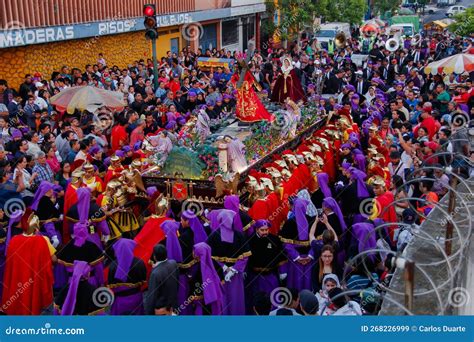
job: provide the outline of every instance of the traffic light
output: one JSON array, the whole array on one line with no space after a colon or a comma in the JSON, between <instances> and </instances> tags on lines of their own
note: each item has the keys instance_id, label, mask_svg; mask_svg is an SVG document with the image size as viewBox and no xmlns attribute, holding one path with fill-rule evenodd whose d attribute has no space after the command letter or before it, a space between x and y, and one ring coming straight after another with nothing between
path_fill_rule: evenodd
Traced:
<instances>
[{"instance_id":1,"label":"traffic light","mask_svg":"<svg viewBox=\"0 0 474 342\"><path fill-rule=\"evenodd\" d=\"M146 30L145 33L145 37L152 40L158 38L157 24L156 17L156 6L153 4L146 4L143 8L143 13L145 17L144 24Z\"/></svg>"}]
</instances>

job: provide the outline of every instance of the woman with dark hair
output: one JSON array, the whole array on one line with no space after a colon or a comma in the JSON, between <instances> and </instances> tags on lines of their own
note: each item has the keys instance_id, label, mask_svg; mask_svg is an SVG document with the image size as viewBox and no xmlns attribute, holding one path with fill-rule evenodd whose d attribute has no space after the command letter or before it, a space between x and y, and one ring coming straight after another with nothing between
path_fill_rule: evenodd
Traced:
<instances>
[{"instance_id":1,"label":"woman with dark hair","mask_svg":"<svg viewBox=\"0 0 474 342\"><path fill-rule=\"evenodd\" d=\"M48 90L43 89L38 92L38 97L43 99L45 102L47 106L46 108L41 108L43 109L47 109L48 113L49 116L53 110L53 106L51 104L49 98L50 100L51 95Z\"/></svg>"},{"instance_id":2,"label":"woman with dark hair","mask_svg":"<svg viewBox=\"0 0 474 342\"><path fill-rule=\"evenodd\" d=\"M197 95L197 99L196 101L197 105L205 105L206 103L205 98L204 100L204 95L202 93L198 93Z\"/></svg>"},{"instance_id":3,"label":"woman with dark hair","mask_svg":"<svg viewBox=\"0 0 474 342\"><path fill-rule=\"evenodd\" d=\"M312 270L312 291L316 292L322 289L322 282L325 276L329 274L336 274L340 279L342 276L342 272L339 266L336 261L334 248L330 245L325 245L321 250L321 254L317 261L316 261Z\"/></svg>"},{"instance_id":4,"label":"woman with dark hair","mask_svg":"<svg viewBox=\"0 0 474 342\"><path fill-rule=\"evenodd\" d=\"M68 161L64 161L60 163L60 168L59 172L57 172L55 176L55 180L56 184L60 185L65 190L67 186L71 177L71 165Z\"/></svg>"},{"instance_id":5,"label":"woman with dark hair","mask_svg":"<svg viewBox=\"0 0 474 342\"><path fill-rule=\"evenodd\" d=\"M56 148L54 144L49 144L44 147L44 151L46 155L46 161L47 163L50 167L53 172L53 173L57 174L61 169L61 167L60 163L57 158L55 152L56 152Z\"/></svg>"}]
</instances>

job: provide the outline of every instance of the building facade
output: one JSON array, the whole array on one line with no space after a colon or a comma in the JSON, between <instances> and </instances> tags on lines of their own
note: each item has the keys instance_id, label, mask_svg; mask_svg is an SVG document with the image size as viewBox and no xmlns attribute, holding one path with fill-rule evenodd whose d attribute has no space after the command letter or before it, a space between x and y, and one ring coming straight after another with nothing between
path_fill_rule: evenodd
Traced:
<instances>
[{"instance_id":1,"label":"building facade","mask_svg":"<svg viewBox=\"0 0 474 342\"><path fill-rule=\"evenodd\" d=\"M151 43L145 39L142 9L144 4L156 4L159 37L157 43L158 57L165 55L167 51L179 52L185 45L195 49L225 48L232 50L245 50L252 41L258 46L259 42L261 14L265 13L265 0L3 0L0 4L0 47L0 79L6 79L13 88L17 88L22 81L25 74L39 72L48 80L53 70L59 70L63 65L83 69L86 64L97 63L98 53L103 53L108 65L124 67L136 60L151 58Z\"/></svg>"}]
</instances>

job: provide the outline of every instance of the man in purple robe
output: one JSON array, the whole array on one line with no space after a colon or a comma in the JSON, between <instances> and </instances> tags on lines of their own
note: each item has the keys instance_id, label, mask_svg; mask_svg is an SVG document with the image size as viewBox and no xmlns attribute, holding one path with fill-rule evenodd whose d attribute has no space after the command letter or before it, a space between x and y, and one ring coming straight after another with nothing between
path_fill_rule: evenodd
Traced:
<instances>
[{"instance_id":1,"label":"man in purple robe","mask_svg":"<svg viewBox=\"0 0 474 342\"><path fill-rule=\"evenodd\" d=\"M223 271L217 261L212 260L211 249L205 242L201 242L194 245L193 252L198 263L194 269L194 273L191 280L192 286L190 298L194 315L221 315L224 307L224 290L222 284L224 277ZM178 307L178 311L181 312L185 307Z\"/></svg>"},{"instance_id":2,"label":"man in purple robe","mask_svg":"<svg viewBox=\"0 0 474 342\"><path fill-rule=\"evenodd\" d=\"M296 289L299 291L305 289L311 289L311 270L314 263L314 259L313 252L310 247L309 233L310 219L306 214L308 203L310 202L304 199L298 198L291 202L291 211L288 219L284 224L280 233L280 239L284 244L284 248L288 257L288 268L287 287Z\"/></svg>"},{"instance_id":3,"label":"man in purple robe","mask_svg":"<svg viewBox=\"0 0 474 342\"><path fill-rule=\"evenodd\" d=\"M212 258L217 261L223 269L225 274L224 297L225 297L223 315L245 315L244 274L248 259L251 254L247 244L243 233L238 231L235 226L235 212L226 209L222 209L217 212L217 218L218 228L209 236L208 243L212 250Z\"/></svg>"},{"instance_id":4,"label":"man in purple robe","mask_svg":"<svg viewBox=\"0 0 474 342\"><path fill-rule=\"evenodd\" d=\"M179 279L178 306L180 306L190 297L190 280L191 274L196 266L196 260L193 255L193 246L198 243L203 242L207 240L207 235L202 224L197 216L192 211L188 210L182 213L180 223L172 220L164 221L161 226L167 238L160 243L165 245L167 249L169 258L176 261L178 263L180 274ZM183 315L191 314L192 309L188 306L179 312Z\"/></svg>"},{"instance_id":5,"label":"man in purple robe","mask_svg":"<svg viewBox=\"0 0 474 342\"><path fill-rule=\"evenodd\" d=\"M36 191L31 207L40 220L40 230L41 234L46 236L50 239L52 246L56 248L61 244L62 239L60 231L61 231L63 223L60 218L61 212L56 206L55 189L55 185L47 181L42 181ZM60 289L67 284L68 278L67 273L63 265L59 264L54 264L54 281L55 279L54 288L56 289Z\"/></svg>"},{"instance_id":6,"label":"man in purple robe","mask_svg":"<svg viewBox=\"0 0 474 342\"><path fill-rule=\"evenodd\" d=\"M134 250L137 245L135 241L124 238L120 238L113 244L113 252L115 259L110 266L108 274L108 286L114 293L114 300L110 314L113 315L144 315L143 300L143 295L141 291L141 287L146 281L146 268L144 263L141 259L134 257Z\"/></svg>"},{"instance_id":7,"label":"man in purple robe","mask_svg":"<svg viewBox=\"0 0 474 342\"><path fill-rule=\"evenodd\" d=\"M104 242L107 242L110 237L110 231L106 221L106 217L104 211L98 206L96 202L91 200L91 190L86 187L77 189L77 203L73 204L67 213L67 218L70 223L74 223L81 222L87 225L89 230L88 241L95 243L98 247L102 248L100 233Z\"/></svg>"},{"instance_id":8,"label":"man in purple robe","mask_svg":"<svg viewBox=\"0 0 474 342\"><path fill-rule=\"evenodd\" d=\"M103 314L107 307L99 307L93 298L97 288L89 283L86 279L90 276L91 269L87 262L81 261L74 261L72 277L69 286L65 287L59 292L54 301L55 313L61 315L96 315Z\"/></svg>"},{"instance_id":9,"label":"man in purple robe","mask_svg":"<svg viewBox=\"0 0 474 342\"><path fill-rule=\"evenodd\" d=\"M69 282L73 272L73 266L76 261L83 261L89 264L91 271L89 279L90 284L98 287L104 285L103 262L104 258L103 251L94 243L87 240L89 235L87 223L82 222L74 223L73 235L73 239L69 241L66 245L56 253L56 256L59 264L65 268L67 276L67 282ZM69 287L69 284L64 284L66 288Z\"/></svg>"},{"instance_id":10,"label":"man in purple robe","mask_svg":"<svg viewBox=\"0 0 474 342\"><path fill-rule=\"evenodd\" d=\"M230 210L234 211L239 216L236 216L235 221L236 229L241 232L245 232L249 233L248 230L253 223L254 223L252 219L248 214L248 213L242 210L241 209L239 196L235 195L227 195L224 199L224 208Z\"/></svg>"}]
</instances>

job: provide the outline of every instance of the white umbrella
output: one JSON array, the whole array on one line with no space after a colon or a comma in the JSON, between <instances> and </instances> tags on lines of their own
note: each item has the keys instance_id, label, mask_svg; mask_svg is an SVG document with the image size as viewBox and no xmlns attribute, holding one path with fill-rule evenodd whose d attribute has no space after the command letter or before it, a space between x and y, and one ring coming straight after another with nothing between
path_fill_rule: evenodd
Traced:
<instances>
[{"instance_id":1,"label":"white umbrella","mask_svg":"<svg viewBox=\"0 0 474 342\"><path fill-rule=\"evenodd\" d=\"M78 86L76 87L66 88L51 98L51 103L56 106L57 109L61 111L67 111L67 113L72 114L77 110L83 111L86 110L93 113L98 109L102 107L106 107L111 109L120 110L124 108L125 104L122 92L118 92L106 90L90 86Z\"/></svg>"}]
</instances>

